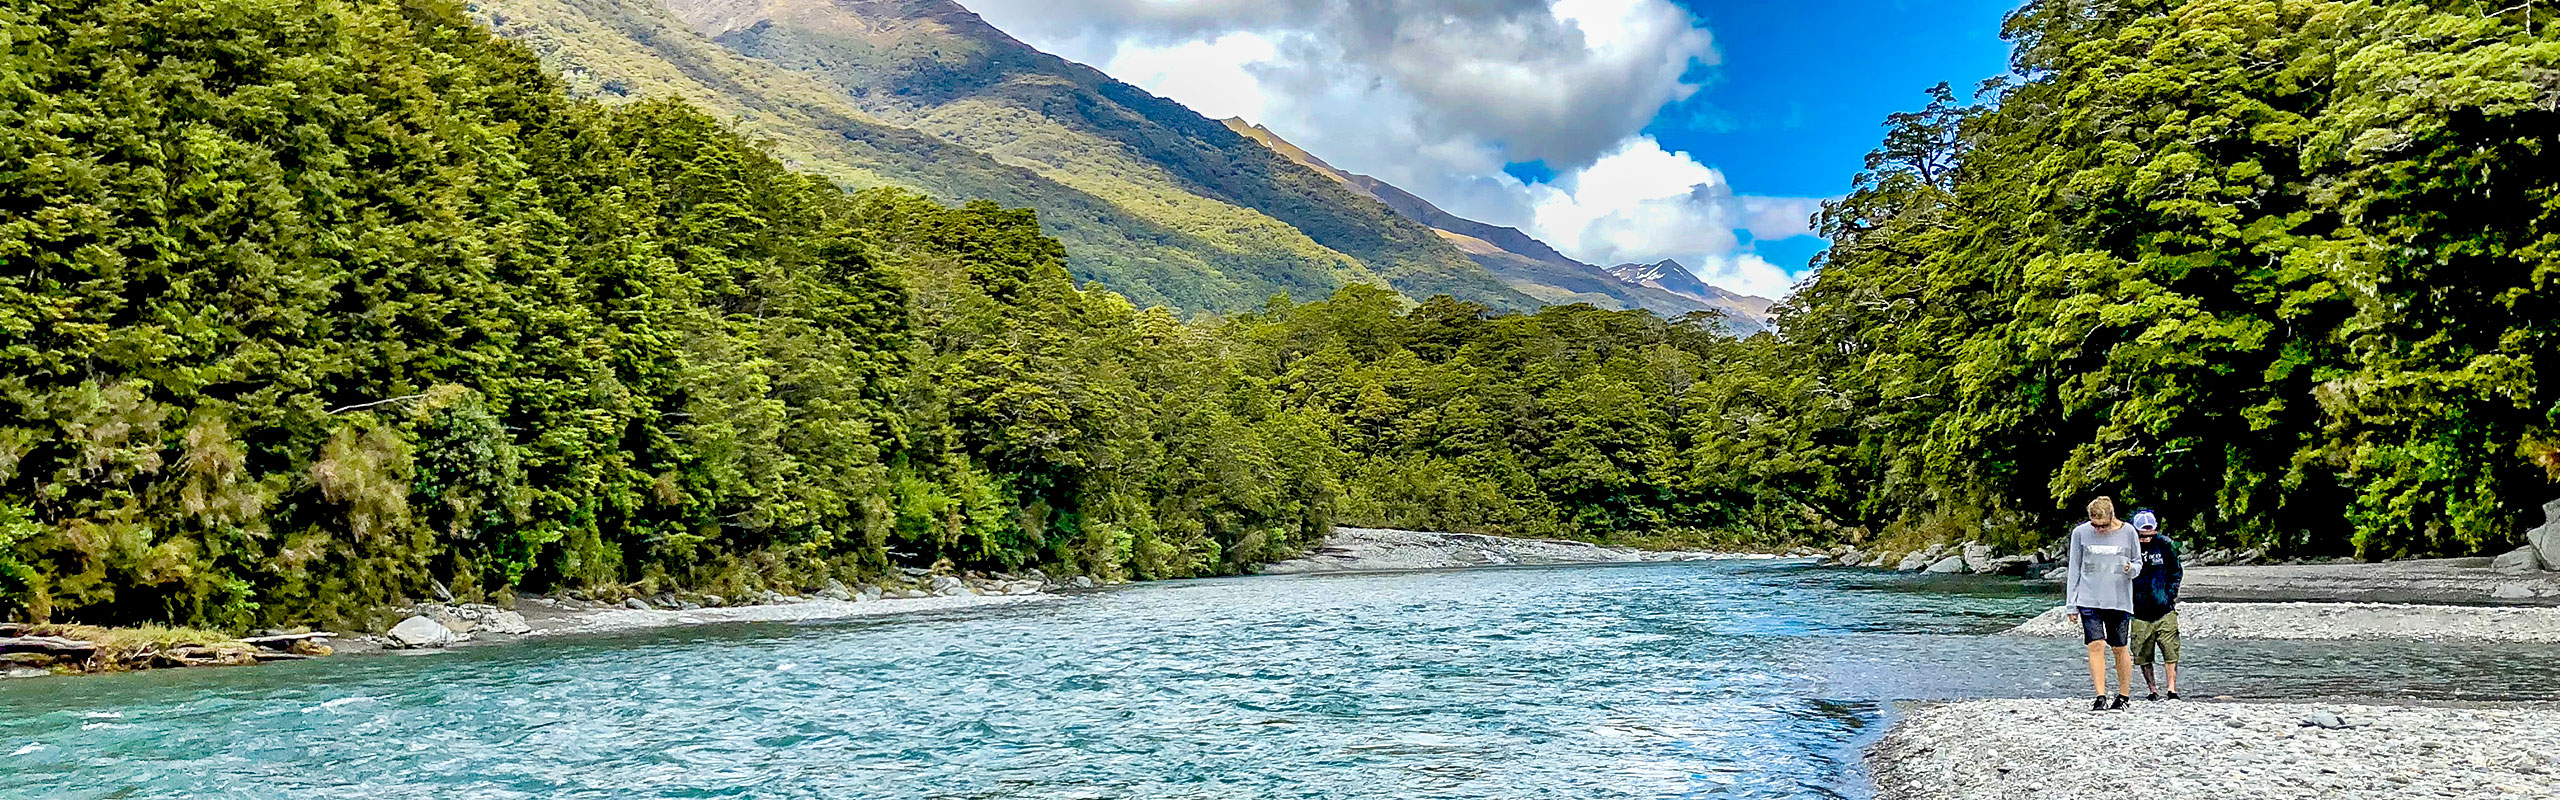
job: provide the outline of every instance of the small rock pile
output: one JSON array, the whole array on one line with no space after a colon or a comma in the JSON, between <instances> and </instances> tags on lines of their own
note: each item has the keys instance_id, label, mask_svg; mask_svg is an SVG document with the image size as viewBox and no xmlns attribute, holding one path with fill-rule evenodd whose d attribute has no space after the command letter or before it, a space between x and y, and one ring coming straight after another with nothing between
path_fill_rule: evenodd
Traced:
<instances>
[{"instance_id":1,"label":"small rock pile","mask_svg":"<svg viewBox=\"0 0 2560 800\"><path fill-rule=\"evenodd\" d=\"M1817 563L1826 566L1889 568L1899 571L1938 574L2030 575L2038 565L2053 560L2040 554L2020 554L2000 555L1989 545L1976 541L1960 545L1937 544L1915 551L1899 551L1883 548L1870 552L1848 545L1841 545L1822 552Z\"/></svg>"},{"instance_id":2,"label":"small rock pile","mask_svg":"<svg viewBox=\"0 0 2560 800\"><path fill-rule=\"evenodd\" d=\"M2546 521L2526 534L2528 544L2494 558L2490 564L2494 571L2505 574L2527 574L2560 569L2560 499L2544 505Z\"/></svg>"},{"instance_id":3,"label":"small rock pile","mask_svg":"<svg viewBox=\"0 0 2560 800\"><path fill-rule=\"evenodd\" d=\"M415 606L411 614L385 634L389 645L398 648L438 648L468 641L481 634L524 635L533 629L521 613L486 604L468 603L461 604L428 603Z\"/></svg>"}]
</instances>

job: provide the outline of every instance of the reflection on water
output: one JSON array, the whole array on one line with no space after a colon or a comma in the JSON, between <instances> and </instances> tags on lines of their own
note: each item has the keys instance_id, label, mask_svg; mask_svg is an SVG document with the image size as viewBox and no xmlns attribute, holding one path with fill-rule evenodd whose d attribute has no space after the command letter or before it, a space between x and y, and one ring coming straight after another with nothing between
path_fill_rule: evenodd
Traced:
<instances>
[{"instance_id":1,"label":"reflection on water","mask_svg":"<svg viewBox=\"0 0 2560 800\"><path fill-rule=\"evenodd\" d=\"M0 684L0 797L239 797L1306 798L1854 797L1864 794L1856 756L1901 699L2031 695L2071 698L2085 691L2076 642L1987 636L2048 607L2054 598L2015 581L1854 573L1761 562L1243 579L1145 585L1036 606L829 624L722 626L444 653ZM2427 698L2556 696L2560 647L2193 642L2183 682L2197 694L2285 697L2388 694Z\"/></svg>"}]
</instances>

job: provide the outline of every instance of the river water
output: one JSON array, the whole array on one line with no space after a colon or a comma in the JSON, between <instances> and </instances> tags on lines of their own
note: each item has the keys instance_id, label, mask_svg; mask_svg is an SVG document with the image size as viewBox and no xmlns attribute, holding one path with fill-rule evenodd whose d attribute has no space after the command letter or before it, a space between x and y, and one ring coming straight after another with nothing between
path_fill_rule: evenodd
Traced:
<instances>
[{"instance_id":1,"label":"river water","mask_svg":"<svg viewBox=\"0 0 2560 800\"><path fill-rule=\"evenodd\" d=\"M829 623L731 625L258 667L0 682L0 797L478 798L1818 798L1867 796L1859 754L1907 699L2042 695L2073 703L2087 691L2076 642L1989 636L2052 605L2050 593L2016 581L1812 569L1786 562L1716 562L1213 580L1147 584L1017 606ZM2560 699L2560 646L2190 642L2183 681L2195 696Z\"/></svg>"}]
</instances>

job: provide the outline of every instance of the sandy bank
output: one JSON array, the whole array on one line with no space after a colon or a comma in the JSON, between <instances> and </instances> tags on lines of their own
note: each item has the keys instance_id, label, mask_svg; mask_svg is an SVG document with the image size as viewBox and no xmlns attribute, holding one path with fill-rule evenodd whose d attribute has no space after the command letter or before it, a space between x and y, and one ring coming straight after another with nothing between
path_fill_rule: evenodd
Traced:
<instances>
[{"instance_id":1,"label":"sandy bank","mask_svg":"<svg viewBox=\"0 0 2560 800\"><path fill-rule=\"evenodd\" d=\"M1996 700L1928 704L1914 708L1868 754L1880 797L1890 800L1967 798L2128 797L2185 798L2560 798L2560 710L2545 708L2436 708L2319 704L2144 702L2127 711L2093 712L2080 700ZM2351 728L2307 727L2306 718L2325 713Z\"/></svg>"},{"instance_id":2,"label":"sandy bank","mask_svg":"<svg viewBox=\"0 0 2560 800\"><path fill-rule=\"evenodd\" d=\"M2182 637L2197 638L2330 640L2389 638L2446 641L2560 642L2560 608L2409 605L2362 603L2244 603L2186 602L2179 604L2179 626ZM2043 636L2077 636L2081 627L2057 607L2008 631L2012 635Z\"/></svg>"},{"instance_id":3,"label":"sandy bank","mask_svg":"<svg viewBox=\"0 0 2560 800\"><path fill-rule=\"evenodd\" d=\"M1516 538L1475 534L1337 527L1325 543L1302 557L1265 565L1260 572L1269 575L1465 568L1472 567L1696 560L1720 557L1716 554L1689 552L1653 552L1560 540Z\"/></svg>"}]
</instances>

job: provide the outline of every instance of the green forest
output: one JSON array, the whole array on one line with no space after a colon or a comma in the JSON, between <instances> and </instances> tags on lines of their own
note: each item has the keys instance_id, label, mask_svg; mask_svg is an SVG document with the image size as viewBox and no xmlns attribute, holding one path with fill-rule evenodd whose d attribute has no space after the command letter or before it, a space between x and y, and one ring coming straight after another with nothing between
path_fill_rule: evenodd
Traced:
<instances>
[{"instance_id":1,"label":"green forest","mask_svg":"<svg viewBox=\"0 0 2560 800\"><path fill-rule=\"evenodd\" d=\"M215 626L368 625L378 609L445 589L467 599L576 588L600 592L810 587L905 566L1049 570L1127 580L1229 574L1305 549L1337 523L1720 547L1977 539L2023 548L2052 539L2091 493L2163 509L2179 539L2368 558L2485 552L2512 542L2560 490L2560 301L2560 40L2527 12L2467 2L2240 0L2030 3L2009 19L2017 76L1892 116L1866 173L1816 221L1833 244L1766 334L1737 340L1708 320L1562 306L1525 313L1353 283L1321 299L1276 297L1250 313L1184 316L1084 284L1034 213L983 201L948 206L893 188L852 191L792 170L722 122L675 99L575 100L524 46L495 38L450 0L19 0L0 10L0 613L18 619Z\"/></svg>"}]
</instances>

